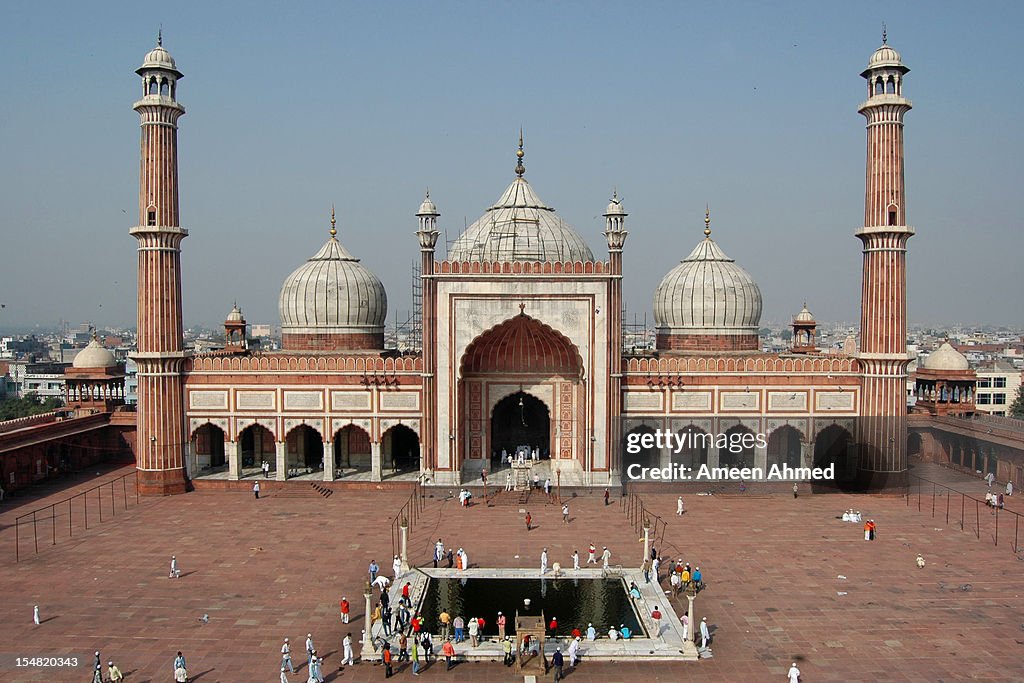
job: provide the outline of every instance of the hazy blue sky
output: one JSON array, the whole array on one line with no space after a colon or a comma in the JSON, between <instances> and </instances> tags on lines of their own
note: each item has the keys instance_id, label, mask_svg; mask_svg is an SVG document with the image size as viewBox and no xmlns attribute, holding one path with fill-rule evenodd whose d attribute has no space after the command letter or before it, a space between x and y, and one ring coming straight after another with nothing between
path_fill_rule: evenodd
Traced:
<instances>
[{"instance_id":1,"label":"hazy blue sky","mask_svg":"<svg viewBox=\"0 0 1024 683\"><path fill-rule=\"evenodd\" d=\"M66 320L135 324L135 240L127 233L137 216L138 164L137 69L162 23L165 43L185 75L177 95L188 111L179 128L182 223L190 232L182 253L186 323L220 324L236 298L250 322L277 322L279 284L326 240L330 205L336 202L343 243L382 278L391 301L389 323L411 306L411 263L418 258L415 211L429 185L449 240L483 213L512 179L518 127L526 128L526 174L540 196L583 235L596 254L605 253L601 213L616 186L629 212L625 289L631 312L649 312L656 282L700 240L705 202L710 203L715 240L761 284L765 321L789 319L805 299L820 320L856 320L862 255L854 231L863 223L864 120L856 111L867 90L859 74L879 42L882 21L910 70L904 92L915 104L906 118L908 217L918 234L909 243L909 302L911 323L1021 323L1024 102L1022 91L1024 4L1017 2L736 2L192 3L9 3L0 26L0 60L4 65L0 106L1 327Z\"/></svg>"}]
</instances>

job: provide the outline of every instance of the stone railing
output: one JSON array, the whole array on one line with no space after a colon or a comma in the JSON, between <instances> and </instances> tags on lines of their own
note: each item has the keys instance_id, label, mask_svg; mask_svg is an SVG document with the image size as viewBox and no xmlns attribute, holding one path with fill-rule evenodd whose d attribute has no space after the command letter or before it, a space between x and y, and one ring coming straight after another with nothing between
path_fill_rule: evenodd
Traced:
<instances>
[{"instance_id":1,"label":"stone railing","mask_svg":"<svg viewBox=\"0 0 1024 683\"><path fill-rule=\"evenodd\" d=\"M63 412L59 411L50 412L4 421L0 421L0 433L13 431L37 425L56 421L58 417Z\"/></svg>"}]
</instances>

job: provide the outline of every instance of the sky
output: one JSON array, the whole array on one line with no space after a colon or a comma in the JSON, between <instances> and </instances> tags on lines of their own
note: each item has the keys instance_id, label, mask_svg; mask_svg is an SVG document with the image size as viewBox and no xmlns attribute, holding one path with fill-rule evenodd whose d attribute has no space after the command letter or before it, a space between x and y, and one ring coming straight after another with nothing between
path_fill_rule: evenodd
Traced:
<instances>
[{"instance_id":1,"label":"sky","mask_svg":"<svg viewBox=\"0 0 1024 683\"><path fill-rule=\"evenodd\" d=\"M525 129L526 176L540 197L583 236L596 255L606 254L601 213L616 188L628 213L624 289L630 316L649 317L656 284L701 240L705 205L710 207L714 240L758 281L764 301L763 323L789 320L805 301L820 321L858 320L862 249L853 234L863 221L865 129L857 108L867 92L859 73L881 41L881 26L910 69L903 92L915 105L905 118L907 215L918 234L908 242L909 323L1024 324L1020 260L1024 211L1024 93L1022 87L1024 4L1016 2L519 2L8 3L0 29L0 58L5 65L0 106L0 329L67 321L132 326L135 318L136 242L128 233L138 215L138 67L162 26L164 42L184 74L177 96L188 112L179 122L181 222L191 235L181 244L185 325L219 326L236 299L250 323L278 323L277 301L282 281L327 240L331 204L337 205L340 240L383 280L390 300L388 323L406 319L412 303L412 263L418 259L415 213L427 187L441 212L442 239L452 240L498 198L513 176L518 129Z\"/></svg>"}]
</instances>

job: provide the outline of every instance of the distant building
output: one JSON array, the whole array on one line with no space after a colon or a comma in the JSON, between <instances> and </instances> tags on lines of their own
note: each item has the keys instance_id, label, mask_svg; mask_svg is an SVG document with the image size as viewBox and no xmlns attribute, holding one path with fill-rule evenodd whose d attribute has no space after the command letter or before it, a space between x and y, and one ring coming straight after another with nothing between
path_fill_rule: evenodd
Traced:
<instances>
[{"instance_id":1,"label":"distant building","mask_svg":"<svg viewBox=\"0 0 1024 683\"><path fill-rule=\"evenodd\" d=\"M976 368L977 380L977 393L975 403L978 411L1004 417L1017 395L1021 384L1021 370L1009 363L1000 360L996 360L980 365Z\"/></svg>"}]
</instances>

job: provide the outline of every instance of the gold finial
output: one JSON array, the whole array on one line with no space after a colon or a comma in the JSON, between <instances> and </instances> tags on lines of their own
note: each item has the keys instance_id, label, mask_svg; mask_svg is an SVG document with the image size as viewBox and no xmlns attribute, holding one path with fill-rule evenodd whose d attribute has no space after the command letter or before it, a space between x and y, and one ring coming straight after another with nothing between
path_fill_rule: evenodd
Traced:
<instances>
[{"instance_id":1,"label":"gold finial","mask_svg":"<svg viewBox=\"0 0 1024 683\"><path fill-rule=\"evenodd\" d=\"M515 168L515 172L519 178L525 174L525 168L523 164L524 152L523 147L524 143L523 140L523 131L521 126L520 132L518 149L516 153L517 161L517 165Z\"/></svg>"},{"instance_id":2,"label":"gold finial","mask_svg":"<svg viewBox=\"0 0 1024 683\"><path fill-rule=\"evenodd\" d=\"M335 208L332 202L331 217L330 221L331 225L330 234L333 239L337 233L336 227L336 223Z\"/></svg>"},{"instance_id":3,"label":"gold finial","mask_svg":"<svg viewBox=\"0 0 1024 683\"><path fill-rule=\"evenodd\" d=\"M704 233L706 238L709 238L711 234L710 223L710 214L709 207L710 206L706 205L705 220L705 226Z\"/></svg>"}]
</instances>

